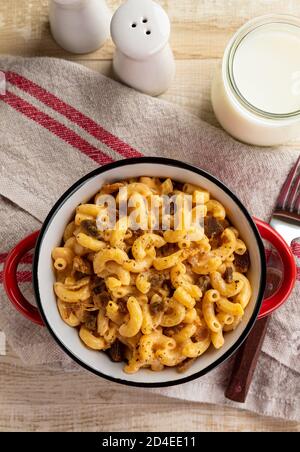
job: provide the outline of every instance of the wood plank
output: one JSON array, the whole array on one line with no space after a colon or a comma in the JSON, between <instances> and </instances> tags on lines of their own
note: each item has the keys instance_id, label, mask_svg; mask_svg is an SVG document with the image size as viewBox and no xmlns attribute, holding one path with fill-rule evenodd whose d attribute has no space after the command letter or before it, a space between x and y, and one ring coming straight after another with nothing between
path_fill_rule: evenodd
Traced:
<instances>
[{"instance_id":1,"label":"wood plank","mask_svg":"<svg viewBox=\"0 0 300 452\"><path fill-rule=\"evenodd\" d=\"M78 405L58 404L49 408L42 404L38 406L22 405L14 406L5 404L1 405L0 418L0 431L65 431L134 432L138 431L153 432L163 431L168 432L211 432L231 431L236 432L258 431L262 432L281 431L295 432L299 431L299 425L291 422L284 422L270 418L261 418L246 412L233 410L220 407L213 409L208 405L198 405L190 403L178 403L170 405L169 403L135 404L129 403L125 406L115 407L108 404L100 405L88 405L84 399Z\"/></svg>"},{"instance_id":2,"label":"wood plank","mask_svg":"<svg viewBox=\"0 0 300 452\"><path fill-rule=\"evenodd\" d=\"M107 382L85 371L76 372L54 371L48 370L43 366L28 367L23 365L13 351L8 346L8 355L0 359L0 431L43 431L47 430L64 431L91 431L140 431L244 431L300 431L299 423L264 417L236 409L205 404L198 404L166 398L160 395Z\"/></svg>"},{"instance_id":3,"label":"wood plank","mask_svg":"<svg viewBox=\"0 0 300 452\"><path fill-rule=\"evenodd\" d=\"M281 10L285 13L291 13L300 15L300 3L296 0L290 0L287 5L285 0L276 0L272 2L261 2L250 0L236 0L232 2L221 0L187 0L177 1L163 0L159 1L169 14L172 26L171 44L177 59L199 59L220 58L223 53L224 47L232 34L246 21L254 16ZM21 0L12 0L2 3L0 11L0 53L28 56L51 56L69 58L79 61L83 56L70 55L58 46L51 37L48 22L48 0L31 0L25 2ZM85 56L86 59L101 60L111 59L113 52L113 46L110 39L103 48L91 54ZM121 0L109 0L108 3L113 11L121 4Z\"/></svg>"},{"instance_id":4,"label":"wood plank","mask_svg":"<svg viewBox=\"0 0 300 452\"><path fill-rule=\"evenodd\" d=\"M188 403L113 384L108 387L107 383L93 375L83 371L76 373L48 370L42 366L31 368L24 365L8 346L7 355L0 357L0 431L81 431L171 431L300 431L300 424L260 416L236 409L210 405ZM235 30L247 20L258 15L281 12L300 16L300 0L264 0L156 0L168 11L172 24L171 44L177 60L177 70L176 77L170 89L161 98L181 106L213 125L218 125L211 108L210 97L211 80L226 43ZM112 77L111 63L114 47L110 40L99 51L83 56L69 54L59 47L51 37L48 21L48 0L9 0L0 4L0 53L27 56L51 56L72 60ZM124 0L108 0L109 4L114 11ZM299 141L289 145L299 152Z\"/></svg>"}]
</instances>

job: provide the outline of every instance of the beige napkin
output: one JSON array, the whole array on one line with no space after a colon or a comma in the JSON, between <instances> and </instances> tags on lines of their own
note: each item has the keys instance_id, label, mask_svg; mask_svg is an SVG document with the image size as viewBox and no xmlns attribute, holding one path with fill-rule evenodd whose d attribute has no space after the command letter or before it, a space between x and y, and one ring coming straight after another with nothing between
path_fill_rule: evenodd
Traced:
<instances>
[{"instance_id":1,"label":"beige napkin","mask_svg":"<svg viewBox=\"0 0 300 452\"><path fill-rule=\"evenodd\" d=\"M27 59L3 57L0 61L0 70L6 74L6 94L0 97L0 265L2 266L7 252L25 235L39 228L49 209L61 194L76 180L100 164L126 157L141 155L157 155L175 158L189 162L211 172L223 181L239 196L251 213L265 220L269 219L279 190L298 155L296 151L253 148L234 141L226 133L207 124L174 105L138 93L79 65L54 59ZM300 335L299 322L300 306L299 302L300 286L299 282L287 304L273 316L247 402L242 408L269 415L299 420L299 380L300 366L299 357ZM0 292L0 325L12 347L28 365L41 364L73 369L77 368L56 345L46 329L33 325L12 308L1 285ZM225 399L223 394L232 364L231 360L201 379L175 387L151 390L172 397L195 401L235 405ZM21 263L18 273L22 290L33 299L30 281L30 257ZM115 384L107 382L108 391Z\"/></svg>"}]
</instances>

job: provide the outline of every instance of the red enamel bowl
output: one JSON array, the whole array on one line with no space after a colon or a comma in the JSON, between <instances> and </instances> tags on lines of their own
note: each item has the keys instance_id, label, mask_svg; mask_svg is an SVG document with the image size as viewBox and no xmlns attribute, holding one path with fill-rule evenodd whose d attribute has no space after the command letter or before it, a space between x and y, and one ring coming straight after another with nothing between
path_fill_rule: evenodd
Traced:
<instances>
[{"instance_id":1,"label":"red enamel bowl","mask_svg":"<svg viewBox=\"0 0 300 452\"><path fill-rule=\"evenodd\" d=\"M216 367L233 354L247 337L256 320L270 314L287 300L296 280L296 267L293 255L289 247L280 235L266 223L257 219L253 219L242 203L230 189L212 175L198 168L175 160L151 157L123 160L101 167L83 177L62 196L51 210L39 232L35 232L17 244L7 257L4 270L4 285L8 296L13 305L26 317L37 324L46 326L53 337L62 349L83 367L104 378L128 385L158 387L175 385L200 377ZM64 229L72 216L77 205L93 196L104 183L146 175L160 177L169 177L177 181L187 182L204 187L225 206L228 216L232 223L239 231L249 250L251 262L249 277L253 291L252 297L242 322L235 331L227 334L224 347L219 350L211 349L193 364L184 375L177 373L175 369L170 368L160 372L154 372L144 369L132 375L124 374L121 363L112 363L106 354L89 350L81 343L76 329L71 328L62 321L58 312L53 288L54 278L51 257L51 250L60 244ZM33 268L33 285L38 308L31 305L22 294L18 286L17 275L17 267L23 255L35 248ZM264 299L267 281L267 264L263 239L272 244L278 255L281 263L281 285L271 296Z\"/></svg>"}]
</instances>

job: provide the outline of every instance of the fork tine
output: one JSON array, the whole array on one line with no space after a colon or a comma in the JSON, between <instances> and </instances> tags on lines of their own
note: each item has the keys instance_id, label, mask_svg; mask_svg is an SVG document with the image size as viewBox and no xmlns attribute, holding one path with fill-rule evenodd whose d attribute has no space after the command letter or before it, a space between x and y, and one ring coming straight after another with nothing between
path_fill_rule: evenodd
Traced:
<instances>
[{"instance_id":1,"label":"fork tine","mask_svg":"<svg viewBox=\"0 0 300 452\"><path fill-rule=\"evenodd\" d=\"M299 189L298 194L295 201L295 210L296 214L300 216L300 186Z\"/></svg>"},{"instance_id":2,"label":"fork tine","mask_svg":"<svg viewBox=\"0 0 300 452\"><path fill-rule=\"evenodd\" d=\"M277 201L276 210L286 210L286 207L287 201L289 197L290 191L293 185L294 180L297 174L298 170L300 166L300 157L299 157L295 165L290 172L289 176L288 177L281 190L279 197Z\"/></svg>"},{"instance_id":3,"label":"fork tine","mask_svg":"<svg viewBox=\"0 0 300 452\"><path fill-rule=\"evenodd\" d=\"M290 188L286 204L286 208L291 212L295 210L297 200L300 195L299 191L300 185L300 171L298 175L293 182L293 184Z\"/></svg>"}]
</instances>

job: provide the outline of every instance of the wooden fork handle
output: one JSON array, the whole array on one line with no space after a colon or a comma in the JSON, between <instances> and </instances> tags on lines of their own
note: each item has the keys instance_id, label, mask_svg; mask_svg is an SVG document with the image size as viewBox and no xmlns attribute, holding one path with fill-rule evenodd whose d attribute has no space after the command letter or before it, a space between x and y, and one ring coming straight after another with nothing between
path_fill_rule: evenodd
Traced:
<instances>
[{"instance_id":1,"label":"wooden fork handle","mask_svg":"<svg viewBox=\"0 0 300 452\"><path fill-rule=\"evenodd\" d=\"M244 403L246 399L252 380L257 364L258 359L267 330L270 317L268 316L256 322L250 334L244 343L239 349L235 356L235 361L232 373L225 395L229 399L240 403Z\"/></svg>"}]
</instances>

